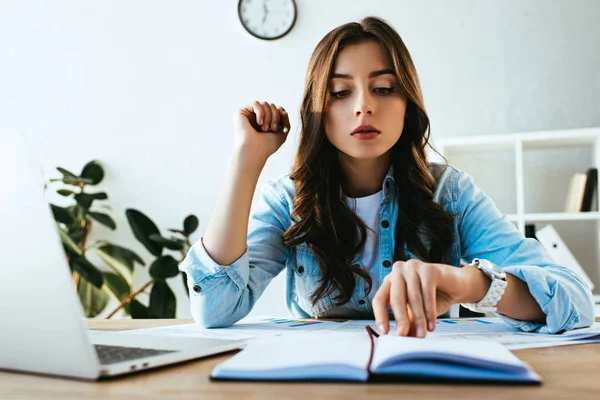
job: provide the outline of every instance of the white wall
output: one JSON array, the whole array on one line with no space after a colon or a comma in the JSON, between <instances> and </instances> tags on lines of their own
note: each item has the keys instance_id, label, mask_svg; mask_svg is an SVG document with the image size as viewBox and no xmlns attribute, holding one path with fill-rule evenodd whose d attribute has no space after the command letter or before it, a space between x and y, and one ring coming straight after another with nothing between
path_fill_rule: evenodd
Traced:
<instances>
[{"instance_id":1,"label":"white wall","mask_svg":"<svg viewBox=\"0 0 600 400\"><path fill-rule=\"evenodd\" d=\"M137 1L115 0L99 2L1 0L0 11L0 127L12 127L36 138L35 149L48 176L58 176L52 169L58 165L78 171L90 158L102 161L108 174L102 188L111 194L110 204L119 227L116 233L97 227L95 237L109 238L138 250L147 259L151 258L133 238L123 214L125 209L133 206L147 213L162 229L177 227L188 213L196 213L202 222L198 234L203 233L218 195L232 143L231 115L237 107L254 99L269 100L285 106L295 123L288 141L268 163L260 182L290 170L298 133L298 111L307 63L314 46L326 32L341 24L370 14L384 17L399 31L412 55L418 71L431 121L433 138L440 137L600 126L600 26L600 2L592 0L534 1L420 1L298 0L298 20L291 34L275 42L258 41L245 32L237 20L237 1ZM285 314L283 274L273 283L255 309L254 313ZM189 316L187 300L178 281L173 284L179 296L178 317ZM145 271L140 270L136 280L143 283Z\"/></svg>"}]
</instances>

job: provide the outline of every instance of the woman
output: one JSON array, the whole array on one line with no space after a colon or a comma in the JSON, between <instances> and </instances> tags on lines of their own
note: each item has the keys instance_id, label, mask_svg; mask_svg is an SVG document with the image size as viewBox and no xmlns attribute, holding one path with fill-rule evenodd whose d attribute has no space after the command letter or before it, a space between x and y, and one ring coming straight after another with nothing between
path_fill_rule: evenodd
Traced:
<instances>
[{"instance_id":1,"label":"woman","mask_svg":"<svg viewBox=\"0 0 600 400\"><path fill-rule=\"evenodd\" d=\"M527 331L550 333L591 325L594 316L592 295L588 287L570 270L554 263L536 240L525 239L466 174L448 165L426 162L429 128L418 77L409 53L399 35L386 22L370 16L359 23L346 24L328 33L317 46L310 61L301 109L302 129L292 173L267 184L251 217L250 208L256 184L265 162L285 141L291 125L286 110L268 102L255 102L239 110L236 117L235 146L218 204L203 238L193 246L180 268L188 274L193 318L204 327L227 327L247 315L272 278L285 269L287 274L287 308L298 317L374 318L381 333L388 333L390 317L396 320L396 334L423 337L436 327L436 317L446 312L451 304L462 303L474 311L494 311L506 321Z\"/></svg>"}]
</instances>

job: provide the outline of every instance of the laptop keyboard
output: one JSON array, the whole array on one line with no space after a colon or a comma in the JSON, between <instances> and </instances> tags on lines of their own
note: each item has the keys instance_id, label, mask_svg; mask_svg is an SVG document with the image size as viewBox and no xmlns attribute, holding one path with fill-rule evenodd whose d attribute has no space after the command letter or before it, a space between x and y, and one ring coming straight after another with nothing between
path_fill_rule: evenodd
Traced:
<instances>
[{"instance_id":1,"label":"laptop keyboard","mask_svg":"<svg viewBox=\"0 0 600 400\"><path fill-rule=\"evenodd\" d=\"M177 352L173 350L161 350L144 348L101 345L94 345L99 358L100 362L103 365L113 364L147 357Z\"/></svg>"}]
</instances>

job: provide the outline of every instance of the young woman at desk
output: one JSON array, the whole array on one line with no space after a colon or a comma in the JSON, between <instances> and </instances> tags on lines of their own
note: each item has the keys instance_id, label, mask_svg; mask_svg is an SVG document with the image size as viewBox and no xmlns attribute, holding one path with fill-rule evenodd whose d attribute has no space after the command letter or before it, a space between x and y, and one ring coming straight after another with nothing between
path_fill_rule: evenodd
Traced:
<instances>
[{"instance_id":1,"label":"young woman at desk","mask_svg":"<svg viewBox=\"0 0 600 400\"><path fill-rule=\"evenodd\" d=\"M250 209L257 181L267 159L285 142L291 125L285 109L272 103L255 101L236 113L235 145L220 198L203 238L192 247L180 268L187 273L193 318L205 327L227 327L247 315L270 281L285 268L287 275L287 308L297 317L360 319L375 319L380 331L388 333L390 317L396 320L397 334L422 337L436 328L436 317L446 312L452 304L460 303L475 311L495 311L502 319L524 330L552 333L590 325L595 315L591 291L571 270L555 264L537 241L524 238L465 173L445 164L428 163L426 155L430 127L415 66L401 38L385 21L370 17L358 23L349 23L331 31L318 44L310 60L300 113L302 122L299 144L292 172L266 185L251 216Z\"/></svg>"}]
</instances>

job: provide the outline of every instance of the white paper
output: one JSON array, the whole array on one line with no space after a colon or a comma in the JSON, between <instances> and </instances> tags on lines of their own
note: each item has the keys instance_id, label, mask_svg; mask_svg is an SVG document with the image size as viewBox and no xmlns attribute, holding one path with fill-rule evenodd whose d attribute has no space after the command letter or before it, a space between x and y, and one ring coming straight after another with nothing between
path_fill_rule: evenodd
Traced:
<instances>
[{"instance_id":1,"label":"white paper","mask_svg":"<svg viewBox=\"0 0 600 400\"><path fill-rule=\"evenodd\" d=\"M341 323L309 319L296 319L265 316L258 316L254 317L247 317L230 327L224 328L216 328L206 329L197 324L187 324L153 328L149 328L121 331L129 334L158 335L176 336L197 337L240 340L263 337L303 333L324 330L332 330Z\"/></svg>"},{"instance_id":2,"label":"white paper","mask_svg":"<svg viewBox=\"0 0 600 400\"><path fill-rule=\"evenodd\" d=\"M510 349L518 349L564 345L567 343L574 344L584 343L600 342L600 323L596 323L588 328L573 330L557 335L525 332L504 322L499 318L459 318L455 319L438 319L435 332L428 332L427 337L439 339L495 340ZM357 332L365 330L365 325L369 325L377 330L375 320L352 320L340 324L335 330L340 331ZM395 321L390 321L390 333L395 334Z\"/></svg>"}]
</instances>

